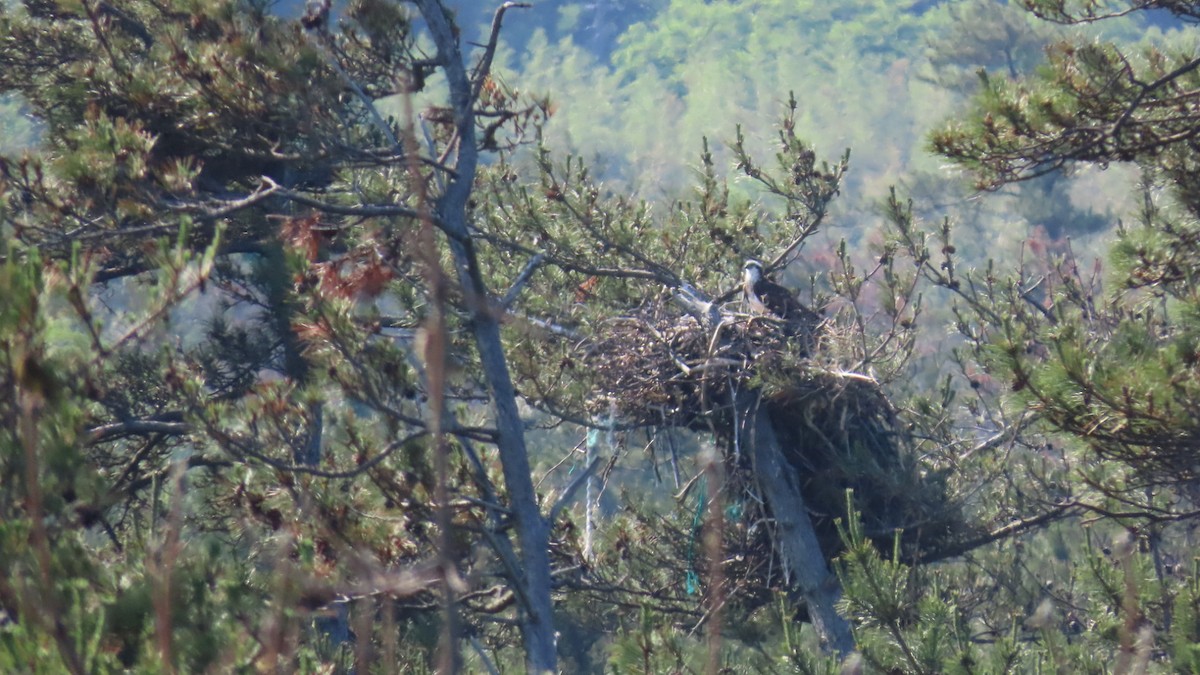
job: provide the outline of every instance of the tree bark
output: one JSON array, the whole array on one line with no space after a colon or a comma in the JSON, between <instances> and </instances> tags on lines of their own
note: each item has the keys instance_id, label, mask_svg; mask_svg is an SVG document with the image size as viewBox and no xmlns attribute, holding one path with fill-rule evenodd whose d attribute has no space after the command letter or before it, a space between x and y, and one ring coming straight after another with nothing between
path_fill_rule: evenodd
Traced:
<instances>
[{"instance_id":1,"label":"tree bark","mask_svg":"<svg viewBox=\"0 0 1200 675\"><path fill-rule=\"evenodd\" d=\"M522 605L520 624L527 668L530 673L557 672L557 656L551 596L551 572L549 560L549 524L539 510L528 457L523 423L519 415L515 392L501 340L498 316L503 313L492 301L482 275L467 224L466 206L474 185L478 160L471 84L453 31L440 0L415 0L437 45L438 63L445 69L458 139L458 151L454 174L436 205L437 216L449 242L461 290L471 311L473 332L483 371L495 410L498 447L511 510L521 549L521 577L512 580L526 601Z\"/></svg>"},{"instance_id":2,"label":"tree bark","mask_svg":"<svg viewBox=\"0 0 1200 675\"><path fill-rule=\"evenodd\" d=\"M749 448L755 476L775 522L775 542L781 554L783 564L791 582L806 601L810 618L823 646L841 656L853 652L855 645L848 621L836 612L835 605L841 595L840 582L830 571L820 547L798 483L796 473L785 459L767 409L760 405L760 395L755 393L740 398L737 409L749 432Z\"/></svg>"}]
</instances>

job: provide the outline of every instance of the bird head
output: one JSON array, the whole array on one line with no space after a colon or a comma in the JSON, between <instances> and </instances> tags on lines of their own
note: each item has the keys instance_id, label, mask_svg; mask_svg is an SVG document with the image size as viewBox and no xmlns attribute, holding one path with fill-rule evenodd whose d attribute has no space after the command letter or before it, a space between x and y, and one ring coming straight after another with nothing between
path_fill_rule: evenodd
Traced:
<instances>
[{"instance_id":1,"label":"bird head","mask_svg":"<svg viewBox=\"0 0 1200 675\"><path fill-rule=\"evenodd\" d=\"M743 266L743 272L744 278L752 283L756 282L763 276L763 266L761 262L753 259L748 259Z\"/></svg>"}]
</instances>

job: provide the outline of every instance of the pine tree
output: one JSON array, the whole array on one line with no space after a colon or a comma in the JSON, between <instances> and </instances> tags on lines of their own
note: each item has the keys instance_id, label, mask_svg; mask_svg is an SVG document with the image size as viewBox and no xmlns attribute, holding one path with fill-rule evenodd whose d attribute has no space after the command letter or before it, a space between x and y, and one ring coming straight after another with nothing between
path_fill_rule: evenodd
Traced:
<instances>
[{"instance_id":1,"label":"pine tree","mask_svg":"<svg viewBox=\"0 0 1200 675\"><path fill-rule=\"evenodd\" d=\"M1196 235L1198 210L1192 118L1197 84L1195 55L1166 44L1146 44L1135 54L1109 43L1065 42L1050 47L1048 66L1036 76L1017 80L987 76L969 116L934 133L933 147L973 172L982 187L995 187L1088 165L1135 164L1141 172L1143 201L1136 222L1122 226L1110 254L1110 270L1090 269L1068 254L1039 276L1027 271L976 308L980 328L988 333L990 362L1039 418L1080 441L1090 456L1124 469L1115 473L1099 469L1085 478L1113 500L1114 510L1134 510L1154 519L1186 516L1192 510L1182 503L1166 508L1159 500L1195 499L1195 453L1200 436L1194 413L1200 397L1196 376L1197 295L1194 277L1200 258ZM1060 3L1034 4L1037 15L1068 23L1103 19L1097 8L1070 9ZM1169 3L1169 9L1185 21L1193 11L1185 4ZM1157 497L1163 490L1176 497Z\"/></svg>"},{"instance_id":2,"label":"pine tree","mask_svg":"<svg viewBox=\"0 0 1200 675\"><path fill-rule=\"evenodd\" d=\"M522 105L488 77L495 41L467 66L452 18L439 3L355 2L331 18L326 4L296 21L273 16L263 1L207 0L200 2L29 2L0 9L0 89L18 94L41 126L36 151L1 160L6 269L28 274L45 264L45 303L29 283L17 288L7 355L12 401L51 400L5 409L15 435L5 447L7 560L15 562L3 604L39 656L8 651L17 662L60 663L75 673L118 662L192 671L240 667L295 668L312 658L337 658L349 628L338 607L350 602L361 617L378 610L393 627L399 603L444 603L442 663L452 667L458 656L461 572L472 551L459 540L469 529L451 499L481 498L501 557L530 670L553 671L556 661L550 590L548 525L535 502L524 437L490 299L464 219L479 156L546 115L537 104ZM447 351L465 348L464 330L481 356L471 375L495 405L486 428L453 413ZM411 108L437 71L445 76L445 105L432 106L419 127ZM316 609L335 617L321 656L299 634ZM375 631L391 662L399 658L395 633L358 624L365 646ZM503 484L482 464L478 441L499 448ZM374 302L396 278L409 282L386 309ZM34 432L62 428L64 453ZM92 531L106 535L90 555L79 550ZM66 344L86 353L61 366ZM379 508L402 511L392 520L372 520ZM47 399L42 390L62 379L62 395ZM80 561L76 568L55 567L64 555ZM23 544L22 527L35 533L33 547ZM107 575L102 559L122 562ZM42 407L65 422L42 420Z\"/></svg>"}]
</instances>

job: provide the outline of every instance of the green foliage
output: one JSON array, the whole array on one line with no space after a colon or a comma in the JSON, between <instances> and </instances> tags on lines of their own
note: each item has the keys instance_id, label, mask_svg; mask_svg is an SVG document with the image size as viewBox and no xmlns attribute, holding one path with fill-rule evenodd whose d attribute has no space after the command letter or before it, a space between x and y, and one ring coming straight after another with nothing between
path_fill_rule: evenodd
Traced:
<instances>
[{"instance_id":1,"label":"green foliage","mask_svg":"<svg viewBox=\"0 0 1200 675\"><path fill-rule=\"evenodd\" d=\"M1080 542L1078 530L1068 529L1074 553L1054 560L1026 547L1023 540L1005 550L979 550L968 559L969 565L949 565L926 571L883 558L862 535L861 523L853 516L846 524L847 550L837 565L845 590L844 608L857 619L856 639L864 661L877 671L915 673L1027 672L1041 667L1060 672L1098 673L1116 669L1143 668L1143 672L1171 672L1188 667L1191 642L1175 639L1165 655L1152 655L1147 639L1169 627L1172 635L1191 630L1194 574L1155 566L1154 560L1162 555L1120 531L1108 546L1098 547L1094 530L1086 529ZM1006 614L988 617L1014 589L1005 585L1030 572L1054 577L1021 592L1025 597ZM1000 571L1015 564L1024 570L1006 580Z\"/></svg>"},{"instance_id":2,"label":"green foliage","mask_svg":"<svg viewBox=\"0 0 1200 675\"><path fill-rule=\"evenodd\" d=\"M9 300L0 314L0 379L6 392L0 411L8 431L0 440L0 474L4 483L0 545L6 572L0 592L7 620L0 630L0 664L12 672L106 672L169 657L177 668L198 672L248 657L242 625L236 619L252 605L246 572L226 548L196 542L181 550L177 507L149 509L149 532L142 538L117 536L121 492L129 488L132 466L125 466L121 474L102 467L107 458L86 448L105 432L95 427L96 398L106 387L107 368L85 338L96 308L83 294L92 271L82 264L44 262L37 254L19 258L9 254L0 267L0 289ZM176 302L183 280L177 267L147 313L152 315ZM183 485L162 474L152 477L155 499L181 500ZM187 267L191 255L179 252L179 262ZM205 275L202 257L196 270Z\"/></svg>"},{"instance_id":3,"label":"green foliage","mask_svg":"<svg viewBox=\"0 0 1200 675\"><path fill-rule=\"evenodd\" d=\"M946 94L913 77L928 37L946 28L945 11L935 10L921 14L887 2L819 3L678 0L663 7L652 20L630 26L611 56L611 69L568 39L554 44L537 37L530 45L531 58L520 66L521 80L551 93L556 104L555 124L547 130L551 142L597 162L606 180L632 180L645 195L668 197L687 184L692 160L678 151L693 146L696 138L724 139L733 120L746 124L746 137L756 141L774 134L763 122L773 117L784 91L796 91L801 103L795 126L799 136L815 140L818 154L833 155L853 146L860 158L850 187L855 188L913 160L914 125L935 120ZM713 144L719 164L732 154ZM598 100L606 106L587 105Z\"/></svg>"},{"instance_id":4,"label":"green foliage","mask_svg":"<svg viewBox=\"0 0 1200 675\"><path fill-rule=\"evenodd\" d=\"M1197 596L1197 587L1195 583L1182 586L1176 599L1174 623L1171 632L1174 665L1182 672L1193 673L1200 672L1200 610L1200 600ZM1192 574L1193 579L1200 577L1194 568Z\"/></svg>"},{"instance_id":5,"label":"green foliage","mask_svg":"<svg viewBox=\"0 0 1200 675\"><path fill-rule=\"evenodd\" d=\"M395 603L360 585L418 561L443 535L432 514L437 474L415 373L434 366L410 359L428 294L409 286L388 325L401 335L381 335L380 309L370 303L398 273L381 262L375 242L409 235L385 217L404 208L409 173L397 147L371 145L398 129L377 125L363 98L342 98L347 77L379 97L413 56L406 11L391 3L355 3L336 47L290 23L243 2L55 6L34 2L0 9L2 89L19 92L44 126L43 144L27 158L0 158L4 212L4 316L5 374L3 466L6 581L0 601L12 668L104 672L121 668L196 672L247 669L320 669L339 661L345 636L324 645L310 637L314 624L339 596L363 615L379 611L392 615L389 650L397 658ZM354 183L356 173L377 174L364 190L388 195L391 212L332 247L319 219L300 215L285 193ZM494 481L476 450L458 448L447 471L467 499ZM461 513L444 549L469 566L478 513ZM408 599L434 582L418 568L387 591ZM418 601L411 622L428 624ZM489 101L502 105L506 94L492 90ZM366 642L374 635L369 624L357 629ZM462 421L484 417L476 406ZM45 262L39 253L73 262Z\"/></svg>"},{"instance_id":6,"label":"green foliage","mask_svg":"<svg viewBox=\"0 0 1200 675\"><path fill-rule=\"evenodd\" d=\"M1148 191L1135 224L1121 229L1112 251L1112 268L1105 277L1098 262L1090 271L1068 249L1045 269L1025 268L1007 279L988 278L985 292L973 278L955 287L969 304L967 333L984 337L987 364L1008 381L1022 403L1058 429L1080 439L1095 459L1121 461L1132 473L1091 473L1093 485L1105 493L1153 509L1154 498L1131 494L1157 486L1184 487L1197 437L1193 412L1200 393L1195 388L1196 295L1193 271L1200 256L1194 245L1195 215L1191 193L1190 151L1172 139L1179 123L1179 98L1193 83L1187 55L1151 46L1132 56L1113 43L1061 42L1037 77L1017 81L987 77L969 118L934 134L934 147L973 170L983 185L1002 185L1084 162L1136 161L1141 164L1147 186L1161 180L1170 185L1169 195L1157 200ZM1107 129L1096 134L1081 133L1082 128ZM958 284L948 274L939 283Z\"/></svg>"},{"instance_id":7,"label":"green foliage","mask_svg":"<svg viewBox=\"0 0 1200 675\"><path fill-rule=\"evenodd\" d=\"M474 102L445 99L446 41L434 48L423 21L404 3L349 2L340 24L306 31L247 0L105 3L29 1L0 8L0 89L35 117L41 144L0 164L0 561L0 670L18 672L357 670L517 669L528 654L530 546L549 558L561 648L565 667L590 672L980 672L1200 671L1200 588L1184 529L1194 517L1200 329L1195 161L1189 142L1196 60L1183 41L1129 55L1113 43L1062 42L1029 80L1051 30L1004 4L904 9L891 2L671 2L622 37L611 69L570 43L533 35L523 85L553 90L557 104L517 94L483 65L467 76ZM912 144L923 124L972 87L964 77L980 67L1004 70L980 78L974 109L933 136L933 145L992 187L1081 162L1139 161L1148 188L1141 213L1117 234L1109 270L1088 267L1058 236L1101 228L1108 218L1062 200L1070 185L1055 175L1017 191L1017 221L1043 230L1014 270L999 259L971 269L996 240L977 222L921 229L920 210L892 193L883 206L887 232L847 229L840 244L820 245L843 191L868 199L875 185L925 163ZM779 523L753 474L734 390L761 392L789 449L788 462L813 523L846 517L838 570L859 653L826 657L803 621L805 591L780 575ZM739 312L737 270L749 256L802 283L802 300L825 313L816 334L790 342L771 318ZM502 396L480 327L503 323L499 358L518 388L527 435L544 442L529 464L500 425ZM634 166L669 199L640 200L607 179ZM628 466L644 431L648 464L675 472L672 490ZM948 318L955 330L955 352L939 351L925 325ZM512 491L536 476L535 520L524 521ZM685 174L679 148L700 145L691 194L677 196ZM774 131L758 126L783 87L795 88ZM584 467L589 426L613 454ZM546 539L512 541L510 533L531 522ZM478 114L470 145L462 105ZM1039 11L1063 20L1068 9L1048 2ZM475 152L499 154L475 175ZM576 509L583 481L599 493ZM460 196L468 221L445 209ZM848 174L851 143L862 175Z\"/></svg>"}]
</instances>

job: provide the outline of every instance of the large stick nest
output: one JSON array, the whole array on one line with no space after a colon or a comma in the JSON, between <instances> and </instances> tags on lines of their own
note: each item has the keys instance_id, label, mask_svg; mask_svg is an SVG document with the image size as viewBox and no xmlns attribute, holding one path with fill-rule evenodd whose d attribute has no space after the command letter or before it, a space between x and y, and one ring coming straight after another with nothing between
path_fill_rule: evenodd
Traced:
<instances>
[{"instance_id":1,"label":"large stick nest","mask_svg":"<svg viewBox=\"0 0 1200 675\"><path fill-rule=\"evenodd\" d=\"M708 420L729 404L731 388L747 386L758 372L754 365L797 359L812 350L817 335L789 335L783 323L771 317L732 315L715 328L707 328L691 316L664 317L648 315L612 319L604 332L586 345L586 362L592 371L598 391L606 393L606 398L594 401L597 412L613 409L627 422L710 429Z\"/></svg>"},{"instance_id":2,"label":"large stick nest","mask_svg":"<svg viewBox=\"0 0 1200 675\"><path fill-rule=\"evenodd\" d=\"M765 406L785 456L795 472L825 553L832 554L842 548L833 519L846 516L846 489L852 489L866 530L889 552L895 530L904 530L903 546L910 553L945 541L961 520L956 510L948 507L943 481L922 469L909 450L911 439L900 430L895 411L881 386L871 378L830 367L824 355L832 333L824 325L801 333L771 317L728 315L717 327L706 327L690 316L670 317L648 314L613 320L603 334L586 344L585 361L603 398L594 402L597 412L614 412L623 422L682 427L712 433L725 450L731 500L744 500L746 518L770 517L754 504L761 504L747 454L739 445L741 421L733 403L738 392L760 391L759 406Z\"/></svg>"}]
</instances>

